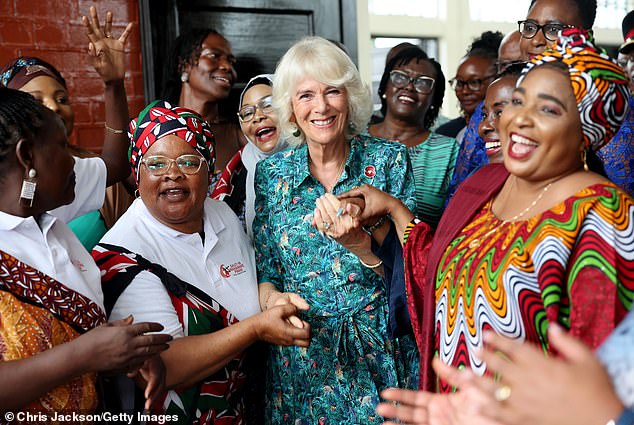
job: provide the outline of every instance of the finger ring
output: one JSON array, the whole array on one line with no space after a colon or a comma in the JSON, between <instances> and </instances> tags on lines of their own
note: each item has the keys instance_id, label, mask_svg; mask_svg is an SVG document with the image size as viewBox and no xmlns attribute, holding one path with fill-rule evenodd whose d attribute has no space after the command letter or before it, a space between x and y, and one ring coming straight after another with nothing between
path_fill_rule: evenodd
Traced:
<instances>
[{"instance_id":1,"label":"finger ring","mask_svg":"<svg viewBox=\"0 0 634 425\"><path fill-rule=\"evenodd\" d=\"M325 221L321 223L323 224L322 225L325 230L327 230L331 227L331 223Z\"/></svg>"},{"instance_id":2,"label":"finger ring","mask_svg":"<svg viewBox=\"0 0 634 425\"><path fill-rule=\"evenodd\" d=\"M499 387L495 390L494 397L496 400L501 402L506 400L510 397L511 393L511 389L508 385L504 385Z\"/></svg>"}]
</instances>

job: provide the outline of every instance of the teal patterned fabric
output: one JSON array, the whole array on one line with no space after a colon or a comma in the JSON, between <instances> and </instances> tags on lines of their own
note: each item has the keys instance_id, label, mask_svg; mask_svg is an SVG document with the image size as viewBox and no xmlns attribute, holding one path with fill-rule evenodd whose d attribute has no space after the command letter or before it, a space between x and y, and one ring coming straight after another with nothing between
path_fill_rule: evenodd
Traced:
<instances>
[{"instance_id":1,"label":"teal patterned fabric","mask_svg":"<svg viewBox=\"0 0 634 425\"><path fill-rule=\"evenodd\" d=\"M272 347L267 390L267 424L381 424L383 419L375 413L380 391L388 387L417 388L418 353L413 338L390 340L387 333L388 309L384 283L380 277L360 264L358 258L334 241L319 233L311 224L316 199L325 193L324 187L310 174L307 145L302 145L279 153L259 163L256 174L256 216L253 227L259 282L271 282L281 291L298 293L312 306L302 317L311 324L313 336L310 348L286 347ZM332 193L338 194L366 182L399 198L411 209L415 208L414 184L406 146L366 136L358 136L350 141L350 153L343 172Z\"/></svg>"}]
</instances>

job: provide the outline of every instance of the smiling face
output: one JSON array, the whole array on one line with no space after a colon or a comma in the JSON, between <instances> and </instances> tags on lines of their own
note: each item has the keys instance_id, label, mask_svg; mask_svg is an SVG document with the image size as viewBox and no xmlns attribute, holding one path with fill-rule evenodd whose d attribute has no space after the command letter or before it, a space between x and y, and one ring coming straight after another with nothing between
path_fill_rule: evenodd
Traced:
<instances>
[{"instance_id":1,"label":"smiling face","mask_svg":"<svg viewBox=\"0 0 634 425\"><path fill-rule=\"evenodd\" d=\"M490 59L477 56L463 58L458 68L455 79L464 83L457 86L455 90L461 109L469 116L471 116L480 102L484 99L487 86L495 75L496 71L494 61ZM475 90L469 87L468 81L475 83L479 81L478 89Z\"/></svg>"},{"instance_id":2,"label":"smiling face","mask_svg":"<svg viewBox=\"0 0 634 425\"><path fill-rule=\"evenodd\" d=\"M271 108L264 108L268 112L263 112L261 107L270 102L269 98L272 96L272 87L262 84L258 84L249 88L243 95L242 100L241 110L246 107L252 107L256 106L253 118L249 121L245 122L241 119L240 124L244 135L262 151L267 152L271 151L277 146L280 135L277 116Z\"/></svg>"},{"instance_id":3,"label":"smiling face","mask_svg":"<svg viewBox=\"0 0 634 425\"><path fill-rule=\"evenodd\" d=\"M61 119L51 112L46 111L45 123L37 135L37 140L34 144L33 167L37 173L36 178L37 188L34 200L39 210L46 211L71 203L75 196L75 184L74 159L67 149L68 142L64 126Z\"/></svg>"},{"instance_id":4,"label":"smiling face","mask_svg":"<svg viewBox=\"0 0 634 425\"><path fill-rule=\"evenodd\" d=\"M30 94L48 108L60 116L63 122L68 136L72 132L74 121L74 113L69 101L67 90L54 78L47 76L39 76L34 78L19 89Z\"/></svg>"},{"instance_id":5,"label":"smiling face","mask_svg":"<svg viewBox=\"0 0 634 425\"><path fill-rule=\"evenodd\" d=\"M579 28L583 28L583 23L574 3L568 0L537 0L529 12L526 19L533 21L539 25L543 25L551 23L575 26ZM542 30L540 29L533 38L528 39L523 37L520 40L520 51L524 60L530 60L541 53L548 47L554 46L555 42L546 39Z\"/></svg>"},{"instance_id":6,"label":"smiling face","mask_svg":"<svg viewBox=\"0 0 634 425\"><path fill-rule=\"evenodd\" d=\"M237 77L236 72L234 68L236 60L232 52L230 44L225 38L218 34L210 34L204 40L201 45L201 53L195 65L187 66L185 70L189 75L188 83L192 90L199 92L207 96L211 100L215 101L227 98L234 83Z\"/></svg>"},{"instance_id":7,"label":"smiling face","mask_svg":"<svg viewBox=\"0 0 634 425\"><path fill-rule=\"evenodd\" d=\"M569 78L564 71L546 66L541 66L528 73L520 85L513 93L511 102L502 114L499 125L505 166L510 173L529 181L544 181L565 175L581 167L580 152L584 149L581 121Z\"/></svg>"},{"instance_id":8,"label":"smiling face","mask_svg":"<svg viewBox=\"0 0 634 425\"><path fill-rule=\"evenodd\" d=\"M514 76L505 76L492 82L487 89L483 107L483 118L478 128L479 135L485 141L486 153L489 158L490 163L498 163L503 162L503 156L498 128L499 128L499 121L503 111L510 102L517 78Z\"/></svg>"},{"instance_id":9,"label":"smiling face","mask_svg":"<svg viewBox=\"0 0 634 425\"><path fill-rule=\"evenodd\" d=\"M193 233L202 230L202 223L204 203L207 196L208 178L209 171L205 162L200 168L196 174L184 174L175 163L171 163L167 172L159 176L152 175L145 164L141 164L139 171L139 194L145 205L153 216L161 223L171 228L184 233ZM157 154L171 159L175 159L182 155L199 155L195 149L177 136L169 135L158 140L145 152L144 159Z\"/></svg>"},{"instance_id":10,"label":"smiling face","mask_svg":"<svg viewBox=\"0 0 634 425\"><path fill-rule=\"evenodd\" d=\"M396 88L389 78L385 87L385 92L387 108L387 114L395 118L407 121L422 122L432 102L433 98L434 88L430 94L419 93L415 89L411 80L404 88ZM416 78L422 76L436 79L435 70L433 66L428 62L423 60L418 62L415 59L406 64L394 67L393 70L404 72L411 78Z\"/></svg>"},{"instance_id":11,"label":"smiling face","mask_svg":"<svg viewBox=\"0 0 634 425\"><path fill-rule=\"evenodd\" d=\"M297 84L291 99L292 111L291 122L295 122L304 134L308 143L325 144L345 141L345 131L348 124L348 101L345 89L327 85L313 79L305 79Z\"/></svg>"}]
</instances>

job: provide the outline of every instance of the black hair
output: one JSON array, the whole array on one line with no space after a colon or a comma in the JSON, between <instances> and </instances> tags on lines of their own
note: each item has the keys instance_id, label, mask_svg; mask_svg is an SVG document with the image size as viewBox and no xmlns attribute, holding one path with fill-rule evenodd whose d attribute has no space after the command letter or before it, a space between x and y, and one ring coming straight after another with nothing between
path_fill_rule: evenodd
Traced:
<instances>
[{"instance_id":1,"label":"black hair","mask_svg":"<svg viewBox=\"0 0 634 425\"><path fill-rule=\"evenodd\" d=\"M431 58L421 49L417 47L411 47L401 51L396 55L387 63L379 85L378 92L382 104L381 109L383 116L386 116L387 110L387 103L383 96L385 92L390 73L394 68L408 64L413 61L417 63L424 61L428 62L434 67L435 79L432 102L424 118L424 125L425 129L429 129L437 118L442 104L445 91L446 81L440 65L435 59Z\"/></svg>"},{"instance_id":2,"label":"black hair","mask_svg":"<svg viewBox=\"0 0 634 425\"><path fill-rule=\"evenodd\" d=\"M35 139L36 136L44 126L46 121L45 118L46 108L32 96L30 94L18 90L0 87L0 164L4 163L11 152L14 151L17 144L21 139ZM0 178L3 177L0 173Z\"/></svg>"},{"instance_id":3,"label":"black hair","mask_svg":"<svg viewBox=\"0 0 634 425\"><path fill-rule=\"evenodd\" d=\"M597 6L597 0L569 0L575 7L580 18L583 26L587 30L591 30L594 24L596 16ZM531 2L528 11L530 14L530 11L538 0L531 0Z\"/></svg>"},{"instance_id":4,"label":"black hair","mask_svg":"<svg viewBox=\"0 0 634 425\"><path fill-rule=\"evenodd\" d=\"M501 72L496 75L495 79L496 79L508 76L513 76L518 77L521 75L522 71L526 65L526 62L516 62L509 65Z\"/></svg>"},{"instance_id":5,"label":"black hair","mask_svg":"<svg viewBox=\"0 0 634 425\"><path fill-rule=\"evenodd\" d=\"M161 98L173 104L177 104L180 98L182 84L181 75L186 65L195 65L202 50L202 43L211 34L222 35L214 29L206 28L204 29L190 29L184 32L175 39L170 50L171 53L166 62L163 73L163 85Z\"/></svg>"},{"instance_id":6,"label":"black hair","mask_svg":"<svg viewBox=\"0 0 634 425\"><path fill-rule=\"evenodd\" d=\"M499 47L504 36L500 31L485 31L477 38L476 38L468 48L466 56L469 57L475 56L487 58L494 60L498 59L498 53Z\"/></svg>"}]
</instances>

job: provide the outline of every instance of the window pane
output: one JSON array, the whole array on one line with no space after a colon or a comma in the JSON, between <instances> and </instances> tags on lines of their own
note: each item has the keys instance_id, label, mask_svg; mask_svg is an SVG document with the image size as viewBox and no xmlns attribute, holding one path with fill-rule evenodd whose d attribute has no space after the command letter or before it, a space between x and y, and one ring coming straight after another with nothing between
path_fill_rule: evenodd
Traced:
<instances>
[{"instance_id":1,"label":"window pane","mask_svg":"<svg viewBox=\"0 0 634 425\"><path fill-rule=\"evenodd\" d=\"M368 3L370 14L377 15L415 16L417 17L440 18L441 6L444 10L445 0L369 0Z\"/></svg>"}]
</instances>

